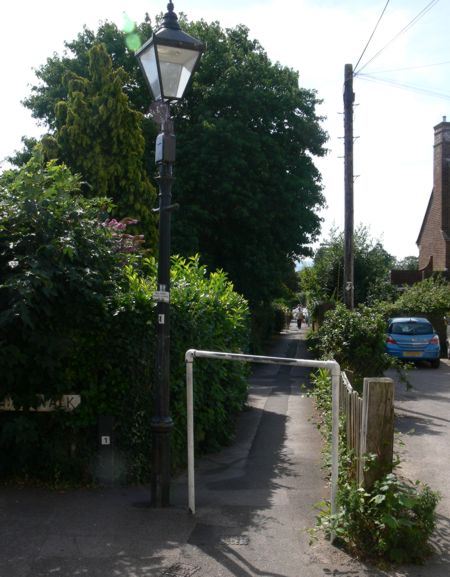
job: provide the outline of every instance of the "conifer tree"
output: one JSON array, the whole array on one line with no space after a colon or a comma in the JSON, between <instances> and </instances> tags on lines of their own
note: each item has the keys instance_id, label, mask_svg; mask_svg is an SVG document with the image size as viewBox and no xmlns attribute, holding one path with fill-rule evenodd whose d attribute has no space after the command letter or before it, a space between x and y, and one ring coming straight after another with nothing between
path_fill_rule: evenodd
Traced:
<instances>
[{"instance_id":1,"label":"conifer tree","mask_svg":"<svg viewBox=\"0 0 450 577\"><path fill-rule=\"evenodd\" d=\"M58 156L75 172L80 174L84 181L82 192L87 196L108 196L115 204L114 215L120 218L129 217L139 220L139 229L145 235L147 247L154 247L156 236L156 224L152 209L155 205L155 190L146 172L143 160L145 148L145 142L142 132L143 114L130 108L129 99L123 90L126 74L122 68L114 69L110 57L102 43L92 47L89 52L89 66L87 78L69 72L64 79L67 90L67 100L60 100L56 106L56 125L55 138L58 145Z\"/></svg>"}]
</instances>

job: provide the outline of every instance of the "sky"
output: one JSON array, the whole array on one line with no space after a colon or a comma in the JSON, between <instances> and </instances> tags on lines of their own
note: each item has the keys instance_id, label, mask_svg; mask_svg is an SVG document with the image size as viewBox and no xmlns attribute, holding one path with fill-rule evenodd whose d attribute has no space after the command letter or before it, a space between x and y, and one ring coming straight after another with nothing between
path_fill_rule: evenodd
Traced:
<instances>
[{"instance_id":1,"label":"sky","mask_svg":"<svg viewBox=\"0 0 450 577\"><path fill-rule=\"evenodd\" d=\"M189 20L218 21L224 29L244 23L263 47L271 60L298 71L300 87L317 90L317 96L322 102L316 109L329 136L327 156L314 161L322 175L323 192L328 206L320 213L323 220L321 241L326 241L332 228L344 229L344 164L343 85L345 64L352 64L357 73L354 79L355 104L354 115L354 227L362 225L368 228L372 239L380 241L388 252L398 258L419 254L416 243L433 185L433 155L434 127L446 116L450 121L450 2L443 0L301 0L287 2L275 0L175 0L175 12L185 12ZM44 133L21 103L36 82L35 71L54 53L63 54L65 41L73 40L85 25L96 31L100 22L107 20L122 26L126 17L141 23L147 11L152 19L166 8L166 0L79 0L70 4L54 0L25 1L19 2L3 2L0 9L2 28L0 43L2 82L0 114L0 161L20 148L22 136L38 136Z\"/></svg>"}]
</instances>

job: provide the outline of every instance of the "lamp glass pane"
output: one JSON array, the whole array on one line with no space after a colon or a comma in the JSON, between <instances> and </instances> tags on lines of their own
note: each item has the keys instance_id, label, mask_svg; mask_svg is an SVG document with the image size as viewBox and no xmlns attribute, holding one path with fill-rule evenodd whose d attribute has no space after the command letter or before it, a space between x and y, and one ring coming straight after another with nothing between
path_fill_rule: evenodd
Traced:
<instances>
[{"instance_id":1,"label":"lamp glass pane","mask_svg":"<svg viewBox=\"0 0 450 577\"><path fill-rule=\"evenodd\" d=\"M151 45L147 50L139 55L140 60L151 89L155 100L161 99L161 88L158 73L156 58L155 49L154 45Z\"/></svg>"},{"instance_id":2,"label":"lamp glass pane","mask_svg":"<svg viewBox=\"0 0 450 577\"><path fill-rule=\"evenodd\" d=\"M182 97L194 69L196 63L201 54L197 51L186 49L175 48L159 45L158 52L164 98L173 98L178 99Z\"/></svg>"}]
</instances>

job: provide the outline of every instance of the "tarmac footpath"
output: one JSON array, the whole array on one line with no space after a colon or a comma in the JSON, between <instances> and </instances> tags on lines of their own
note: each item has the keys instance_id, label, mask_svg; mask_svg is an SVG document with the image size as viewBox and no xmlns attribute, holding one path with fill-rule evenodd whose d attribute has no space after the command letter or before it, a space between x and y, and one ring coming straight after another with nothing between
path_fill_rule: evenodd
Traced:
<instances>
[{"instance_id":1,"label":"tarmac footpath","mask_svg":"<svg viewBox=\"0 0 450 577\"><path fill-rule=\"evenodd\" d=\"M383 572L354 561L323 538L311 546L307 529L315 526L314 504L329 496L329 488L321 468L322 439L315 424L312 400L305 395L301 385L308 386L309 373L307 368L272 365L256 365L251 376L248 409L241 414L235 444L196 463L196 515L187 512L188 488L185 474L172 481L171 507L158 509L149 508L149 491L146 487L104 488L58 492L32 488L0 488L0 577L207 577L297 577L428 576L426 572ZM307 358L304 340L305 328L299 331L293 325L278 337L269 353L273 356Z\"/></svg>"}]
</instances>

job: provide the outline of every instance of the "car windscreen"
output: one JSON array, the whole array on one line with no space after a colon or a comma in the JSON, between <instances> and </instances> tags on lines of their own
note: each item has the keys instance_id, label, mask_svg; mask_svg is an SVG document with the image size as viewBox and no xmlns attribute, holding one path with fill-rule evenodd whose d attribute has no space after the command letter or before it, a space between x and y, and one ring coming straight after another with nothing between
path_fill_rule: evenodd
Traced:
<instances>
[{"instance_id":1,"label":"car windscreen","mask_svg":"<svg viewBox=\"0 0 450 577\"><path fill-rule=\"evenodd\" d=\"M418 335L433 334L433 329L430 323L408 321L406 322L394 322L390 327L389 331L391 334L404 335Z\"/></svg>"}]
</instances>

